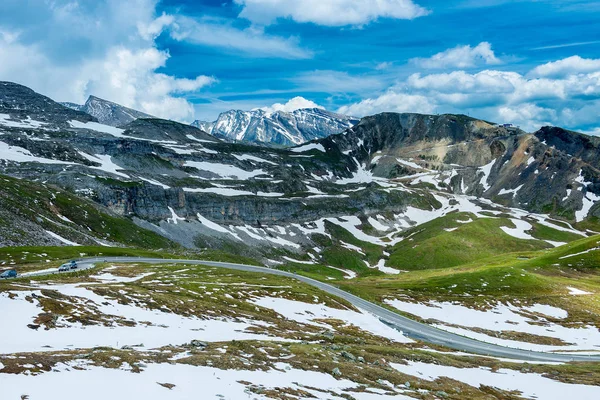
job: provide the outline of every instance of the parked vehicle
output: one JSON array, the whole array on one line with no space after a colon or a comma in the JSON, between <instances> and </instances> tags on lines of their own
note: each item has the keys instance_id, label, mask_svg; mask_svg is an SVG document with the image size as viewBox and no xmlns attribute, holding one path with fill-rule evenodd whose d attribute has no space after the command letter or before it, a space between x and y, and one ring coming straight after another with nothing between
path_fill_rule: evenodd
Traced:
<instances>
[{"instance_id":1,"label":"parked vehicle","mask_svg":"<svg viewBox=\"0 0 600 400\"><path fill-rule=\"evenodd\" d=\"M17 271L13 269L11 269L5 271L0 274L0 278L4 279L13 278L17 277Z\"/></svg>"},{"instance_id":2,"label":"parked vehicle","mask_svg":"<svg viewBox=\"0 0 600 400\"><path fill-rule=\"evenodd\" d=\"M64 264L60 266L58 270L59 272L63 272L70 271L71 269L71 265L69 264Z\"/></svg>"}]
</instances>

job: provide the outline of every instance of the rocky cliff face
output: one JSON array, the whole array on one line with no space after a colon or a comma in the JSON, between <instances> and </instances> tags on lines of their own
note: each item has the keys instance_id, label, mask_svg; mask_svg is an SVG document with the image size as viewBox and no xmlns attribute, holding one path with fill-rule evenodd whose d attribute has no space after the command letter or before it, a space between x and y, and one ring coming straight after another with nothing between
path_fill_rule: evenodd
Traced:
<instances>
[{"instance_id":1,"label":"rocky cliff face","mask_svg":"<svg viewBox=\"0 0 600 400\"><path fill-rule=\"evenodd\" d=\"M232 110L221 114L216 121L211 123L202 121L195 121L192 125L197 127L217 137L232 141L242 141L256 143L263 143L288 146L301 144L308 141L325 137L331 134L338 133L354 125L358 120L354 118L333 113L320 109L303 109L290 112L267 112L263 110L248 111Z\"/></svg>"},{"instance_id":2,"label":"rocky cliff face","mask_svg":"<svg viewBox=\"0 0 600 400\"><path fill-rule=\"evenodd\" d=\"M148 114L99 98L95 96L90 96L84 105L79 105L71 103L60 103L69 108L84 112L96 118L100 123L115 127L121 127L137 119L144 118L156 118Z\"/></svg>"},{"instance_id":3,"label":"rocky cliff face","mask_svg":"<svg viewBox=\"0 0 600 400\"><path fill-rule=\"evenodd\" d=\"M358 124L340 133L290 148L271 148L221 141L194 127L158 119L137 119L119 128L98 123L92 116L62 106L25 88L7 84L0 87L0 170L3 174L59 187L86 201L93 201L111 215L117 216L186 246L224 246L229 243L262 247L280 247L294 252L302 246L313 246L311 235L327 236L326 224L334 224L359 233L364 240L380 245L395 241L403 229L450 212L476 210L492 215L511 215L515 218L529 218L528 212L549 214L568 223L584 223L600 216L600 200L597 139L549 127L531 134L460 115L382 114L365 118Z\"/></svg>"},{"instance_id":4,"label":"rocky cliff face","mask_svg":"<svg viewBox=\"0 0 600 400\"><path fill-rule=\"evenodd\" d=\"M357 171L362 167L369 169L377 176L396 179L416 184L428 184L439 190L448 190L454 193L483 197L508 206L517 207L540 213L551 213L580 222L588 216L600 216L600 209L596 203L600 198L599 181L600 141L596 138L558 128L545 127L532 134L459 115L381 114L363 119L358 125L339 135L333 135L321 141L329 151L352 158Z\"/></svg>"}]
</instances>

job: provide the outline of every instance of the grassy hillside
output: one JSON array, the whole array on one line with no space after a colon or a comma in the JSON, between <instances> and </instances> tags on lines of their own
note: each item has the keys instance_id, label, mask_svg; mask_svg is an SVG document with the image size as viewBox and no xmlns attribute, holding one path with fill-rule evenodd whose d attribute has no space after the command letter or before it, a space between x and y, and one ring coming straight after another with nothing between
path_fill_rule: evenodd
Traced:
<instances>
[{"instance_id":1,"label":"grassy hillside","mask_svg":"<svg viewBox=\"0 0 600 400\"><path fill-rule=\"evenodd\" d=\"M527 240L514 237L504 232L500 227L515 228L513 222L508 218L478 218L468 212L453 213L408 230L404 235L405 239L393 247L389 260L388 265L403 270L413 270L447 268L456 266L497 255L520 251L532 251L553 247L546 240L568 242L582 237L571 233L561 231L532 222L533 228L529 234L537 240Z\"/></svg>"},{"instance_id":2,"label":"grassy hillside","mask_svg":"<svg viewBox=\"0 0 600 400\"><path fill-rule=\"evenodd\" d=\"M149 249L175 249L179 247L169 240L153 232L137 226L130 219L115 214L95 203L59 189L42 184L0 175L0 246L23 245L53 245L60 244L61 240L56 238L56 235L68 241L82 245L121 245Z\"/></svg>"},{"instance_id":3,"label":"grassy hillside","mask_svg":"<svg viewBox=\"0 0 600 400\"><path fill-rule=\"evenodd\" d=\"M380 277L369 277L351 282L341 282L340 286L345 289L367 299L382 303L385 299L408 298L414 301L455 301L475 307L484 307L490 303L503 302L539 303L557 306L569 312L569 321L573 323L594 323L600 326L600 235L581 239L557 248L530 252L516 252L493 256L454 267L410 271L399 275ZM573 289L585 292L585 295L572 295Z\"/></svg>"}]
</instances>

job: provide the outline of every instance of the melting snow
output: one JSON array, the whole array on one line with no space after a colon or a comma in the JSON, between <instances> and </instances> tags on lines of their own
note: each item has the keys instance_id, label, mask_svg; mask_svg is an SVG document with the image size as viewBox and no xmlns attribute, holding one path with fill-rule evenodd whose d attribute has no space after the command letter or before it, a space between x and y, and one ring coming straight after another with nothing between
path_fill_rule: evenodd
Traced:
<instances>
[{"instance_id":1,"label":"melting snow","mask_svg":"<svg viewBox=\"0 0 600 400\"><path fill-rule=\"evenodd\" d=\"M95 131L109 134L116 137L123 138L133 138L128 136L123 135L124 130L114 127L102 124L95 122L84 122L86 123L74 120L69 121L70 126L74 128L94 130Z\"/></svg>"},{"instance_id":2,"label":"melting snow","mask_svg":"<svg viewBox=\"0 0 600 400\"><path fill-rule=\"evenodd\" d=\"M497 160L493 160L488 164L479 168L479 171L483 172L483 175L480 180L480 184L484 187L484 191L487 191L490 187L490 186L487 182L488 179L491 172L491 170L494 165L496 161Z\"/></svg>"},{"instance_id":3,"label":"melting snow","mask_svg":"<svg viewBox=\"0 0 600 400\"><path fill-rule=\"evenodd\" d=\"M187 219L178 216L175 212L173 208L169 206L168 208L172 215L170 219L169 217L167 220L168 223L172 223L176 225L178 224L178 221L184 221Z\"/></svg>"},{"instance_id":4,"label":"melting snow","mask_svg":"<svg viewBox=\"0 0 600 400\"><path fill-rule=\"evenodd\" d=\"M65 238L64 238L53 232L46 230L45 232L49 235L55 239L59 240L61 242L70 246L80 246L80 244L73 242Z\"/></svg>"},{"instance_id":5,"label":"melting snow","mask_svg":"<svg viewBox=\"0 0 600 400\"><path fill-rule=\"evenodd\" d=\"M264 392L275 392L285 388L307 392L314 398L323 396L340 398L350 395L357 400L408 400L413 399L397 393L390 395L376 395L366 392L346 391L358 388L362 386L347 379L338 379L327 373L294 369L247 370L233 369L226 370L205 366L196 366L181 364L147 364L139 374L122 369L110 369L70 363L55 371L31 376L20 374L2 374L2 391L7 399L19 399L25 393L32 399L93 400L124 399L164 400L187 399L246 399L267 400L271 398L265 394L249 394L245 381L264 388ZM170 390L161 386L157 383L169 383L176 385Z\"/></svg>"},{"instance_id":6,"label":"melting snow","mask_svg":"<svg viewBox=\"0 0 600 400\"><path fill-rule=\"evenodd\" d=\"M535 373L525 373L509 369L500 369L496 371L483 367L477 368L459 368L419 362L408 361L407 365L399 364L391 364L395 369L403 373L415 376L428 381L433 381L441 377L447 377L467 384L477 388L483 385L489 386L508 391L520 391L526 398L548 400L554 399L559 400L570 398L579 399L588 399L597 398L600 394L600 388L596 386L576 384L569 384L547 378Z\"/></svg>"},{"instance_id":7,"label":"melting snow","mask_svg":"<svg viewBox=\"0 0 600 400\"><path fill-rule=\"evenodd\" d=\"M170 187L158 181L152 179L141 177L138 178L149 183L156 186L159 186L166 190L169 189L170 189Z\"/></svg>"},{"instance_id":8,"label":"melting snow","mask_svg":"<svg viewBox=\"0 0 600 400\"><path fill-rule=\"evenodd\" d=\"M511 220L516 227L517 228L500 227L505 233L511 236L519 239L532 240L536 240L535 238L525 232L530 230L534 227L529 223L522 220L511 218Z\"/></svg>"},{"instance_id":9,"label":"melting snow","mask_svg":"<svg viewBox=\"0 0 600 400\"><path fill-rule=\"evenodd\" d=\"M184 165L185 166L193 167L199 170L210 172L217 175L222 178L236 179L243 180L249 179L257 176L266 174L266 172L261 169L251 171L247 171L232 165L216 163L192 161L186 161Z\"/></svg>"},{"instance_id":10,"label":"melting snow","mask_svg":"<svg viewBox=\"0 0 600 400\"><path fill-rule=\"evenodd\" d=\"M543 317L562 319L568 315L565 310L546 305L535 305L527 307L518 307L512 304L497 304L488 310L477 310L455 303L430 301L424 304L420 303L411 303L399 300L385 300L388 304L399 310L427 319L432 319L442 322L434 324L438 328L482 341L520 349L539 351L567 351L596 350L600 345L600 331L594 326L579 326L575 328L570 328L548 321ZM514 331L561 339L573 345L559 346L543 345L496 338L482 333L474 332L468 329L450 327L442 323L474 328L481 328L497 332L502 331Z\"/></svg>"},{"instance_id":11,"label":"melting snow","mask_svg":"<svg viewBox=\"0 0 600 400\"><path fill-rule=\"evenodd\" d=\"M252 321L235 321L227 319L208 319L190 318L168 312L140 307L132 303L125 305L116 300L101 296L79 285L52 285L40 286L39 289L55 290L66 296L74 296L79 303L85 303L86 308L95 307L99 313L111 316L118 316L130 321L136 322L135 326L123 326L115 324L111 326L97 325L83 325L59 319L59 328L47 330L42 329L32 330L26 326L43 310L34 303L30 303L26 298L33 292L41 296L40 290L10 292L15 296L9 299L9 292L0 293L0 308L9 312L6 317L10 324L4 324L0 334L0 354L5 353L59 350L73 348L91 348L99 346L117 347L128 344L143 343L149 348L161 347L170 343L184 343L201 336L203 340L212 341L243 340L278 340L272 337L244 332L248 328L253 326Z\"/></svg>"},{"instance_id":12,"label":"melting snow","mask_svg":"<svg viewBox=\"0 0 600 400\"><path fill-rule=\"evenodd\" d=\"M81 155L90 161L101 164L101 166L99 167L90 166L89 168L97 169L117 175L122 177L129 178L129 176L121 172L118 172L118 170L123 170L123 168L113 162L110 155L104 155L98 154L94 156L87 154L83 152L79 151L80 156Z\"/></svg>"},{"instance_id":13,"label":"melting snow","mask_svg":"<svg viewBox=\"0 0 600 400\"><path fill-rule=\"evenodd\" d=\"M31 129L32 128L42 128L48 124L40 121L33 120L28 116L26 120L18 121L10 121L10 115L0 113L0 125L11 127L27 128Z\"/></svg>"},{"instance_id":14,"label":"melting snow","mask_svg":"<svg viewBox=\"0 0 600 400\"><path fill-rule=\"evenodd\" d=\"M342 310L329 307L323 304L311 304L282 298L265 297L251 300L250 302L259 306L271 309L291 320L301 323L324 327L329 327L329 325L314 321L320 319L338 319L371 333L375 335L381 336L400 343L409 343L413 341L407 338L400 332L388 326L382 322L376 317L369 313L364 311L358 312L350 310Z\"/></svg>"},{"instance_id":15,"label":"melting snow","mask_svg":"<svg viewBox=\"0 0 600 400\"><path fill-rule=\"evenodd\" d=\"M246 154L242 155L238 155L234 154L232 155L237 159L241 161L253 161L259 163L264 163L274 165L280 165L276 163L271 161L270 161L254 156Z\"/></svg>"},{"instance_id":16,"label":"melting snow","mask_svg":"<svg viewBox=\"0 0 600 400\"><path fill-rule=\"evenodd\" d=\"M570 295L578 296L579 295L592 295L593 293L588 292L572 287L567 287L568 290Z\"/></svg>"},{"instance_id":17,"label":"melting snow","mask_svg":"<svg viewBox=\"0 0 600 400\"><path fill-rule=\"evenodd\" d=\"M35 156L28 150L18 146L11 146L5 143L0 141L0 159L11 161L22 162L37 162L45 164L72 164L74 163L62 161L49 159Z\"/></svg>"},{"instance_id":18,"label":"melting snow","mask_svg":"<svg viewBox=\"0 0 600 400\"><path fill-rule=\"evenodd\" d=\"M326 152L326 151L322 144L318 143L311 143L304 145L295 148L289 149L293 152L297 153L306 152L312 150L317 150L322 152Z\"/></svg>"},{"instance_id":19,"label":"melting snow","mask_svg":"<svg viewBox=\"0 0 600 400\"><path fill-rule=\"evenodd\" d=\"M514 189L501 189L498 194L501 195L507 194L511 194L512 192L513 198L514 198L524 185L521 185Z\"/></svg>"}]
</instances>

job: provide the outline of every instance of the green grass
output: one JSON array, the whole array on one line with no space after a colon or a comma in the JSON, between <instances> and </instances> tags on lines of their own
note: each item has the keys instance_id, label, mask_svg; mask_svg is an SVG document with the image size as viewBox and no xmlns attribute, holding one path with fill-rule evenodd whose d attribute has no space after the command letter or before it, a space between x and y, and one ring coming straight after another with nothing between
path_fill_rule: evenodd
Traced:
<instances>
[{"instance_id":1,"label":"green grass","mask_svg":"<svg viewBox=\"0 0 600 400\"><path fill-rule=\"evenodd\" d=\"M219 250L212 249L208 249L197 254L195 256L203 260L212 261L227 262L241 264L260 266L263 266L263 263L257 259L251 257Z\"/></svg>"},{"instance_id":2,"label":"green grass","mask_svg":"<svg viewBox=\"0 0 600 400\"><path fill-rule=\"evenodd\" d=\"M527 304L539 303L552 305L568 311L569 317L564 322L600 325L600 255L600 236L579 239L569 244L556 248L537 251L507 253L477 260L457 266L432 269L414 270L394 276L376 277L368 277L348 282L338 282L341 288L366 299L383 304L385 299L402 298L407 297L419 301L435 300L440 301L457 301L463 304L479 307L499 302L512 302L517 301ZM592 295L574 296L569 294L569 286L592 293ZM563 258L575 254L579 255Z\"/></svg>"},{"instance_id":3,"label":"green grass","mask_svg":"<svg viewBox=\"0 0 600 400\"><path fill-rule=\"evenodd\" d=\"M503 232L500 227L515 227L508 218L489 219L485 218L476 219L471 213L453 213L408 230L404 235L405 239L393 247L388 265L403 270L412 270L446 268L460 265L492 256L517 251L531 251L551 247L543 241L518 239ZM476 220L466 224L455 222L468 220L470 218ZM451 233L444 229L454 229ZM561 239L568 239L562 235ZM550 234L545 230L546 236Z\"/></svg>"},{"instance_id":4,"label":"green grass","mask_svg":"<svg viewBox=\"0 0 600 400\"><path fill-rule=\"evenodd\" d=\"M562 231L551 228L534 222L532 223L533 227L531 235L536 238L542 240L548 240L558 242L571 242L582 238L582 236L569 232Z\"/></svg>"},{"instance_id":5,"label":"green grass","mask_svg":"<svg viewBox=\"0 0 600 400\"><path fill-rule=\"evenodd\" d=\"M98 246L57 246L55 247L8 247L0 248L0 264L6 262L5 266L15 267L19 271L28 270L27 265L35 264L38 266L47 264L50 267L55 266L65 260L100 256L110 257L117 256L145 257L160 258L184 258L182 255L150 250L129 248L122 248Z\"/></svg>"}]
</instances>

